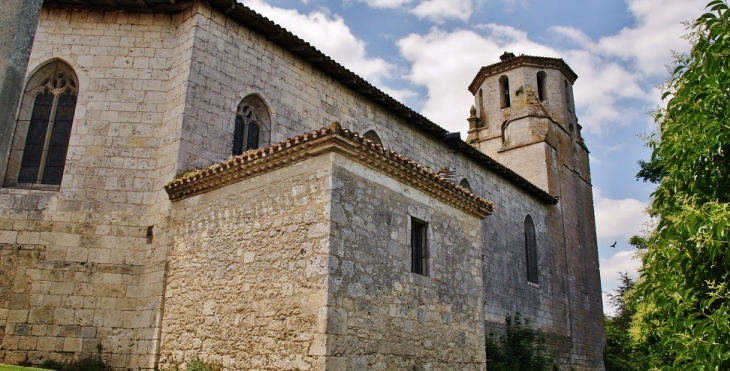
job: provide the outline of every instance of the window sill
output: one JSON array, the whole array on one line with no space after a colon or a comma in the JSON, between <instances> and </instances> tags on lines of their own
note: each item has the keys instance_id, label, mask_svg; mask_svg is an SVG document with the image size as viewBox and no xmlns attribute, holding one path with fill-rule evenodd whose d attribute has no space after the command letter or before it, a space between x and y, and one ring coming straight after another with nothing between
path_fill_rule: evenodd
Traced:
<instances>
[{"instance_id":1,"label":"window sill","mask_svg":"<svg viewBox=\"0 0 730 371\"><path fill-rule=\"evenodd\" d=\"M540 287L538 283L529 282L528 280L527 284L532 287L537 288L539 289Z\"/></svg>"},{"instance_id":2,"label":"window sill","mask_svg":"<svg viewBox=\"0 0 730 371\"><path fill-rule=\"evenodd\" d=\"M41 184L31 183L16 183L12 181L7 181L3 184L3 188L10 189L34 190L47 191L60 191L60 185Z\"/></svg>"},{"instance_id":3,"label":"window sill","mask_svg":"<svg viewBox=\"0 0 730 371\"><path fill-rule=\"evenodd\" d=\"M411 283L421 286L428 287L432 286L431 285L431 279L433 279L429 276L418 274L419 273L410 272L410 279Z\"/></svg>"}]
</instances>

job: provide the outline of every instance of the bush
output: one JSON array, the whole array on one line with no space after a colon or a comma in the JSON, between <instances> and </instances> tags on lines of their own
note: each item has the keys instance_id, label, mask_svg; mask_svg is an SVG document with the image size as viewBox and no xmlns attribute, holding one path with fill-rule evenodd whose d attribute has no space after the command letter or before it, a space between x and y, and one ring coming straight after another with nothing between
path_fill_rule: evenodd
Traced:
<instances>
[{"instance_id":1,"label":"bush","mask_svg":"<svg viewBox=\"0 0 730 371\"><path fill-rule=\"evenodd\" d=\"M67 362L61 362L50 360L44 361L42 367L48 369L64 371L111 371L110 367L104 363L99 354L95 355L92 355L77 361Z\"/></svg>"},{"instance_id":2,"label":"bush","mask_svg":"<svg viewBox=\"0 0 730 371\"><path fill-rule=\"evenodd\" d=\"M189 361L185 369L180 369L178 364L173 364L170 369L170 371L221 371L222 367L220 364L212 362L201 361L198 357L194 357L193 359Z\"/></svg>"},{"instance_id":3,"label":"bush","mask_svg":"<svg viewBox=\"0 0 730 371\"><path fill-rule=\"evenodd\" d=\"M531 329L529 320L523 318L519 312L512 316L508 315L505 319L506 327L505 333L497 340L492 332L486 338L487 367L491 371L547 371L554 368L552 358L547 353L544 337L540 331Z\"/></svg>"}]
</instances>

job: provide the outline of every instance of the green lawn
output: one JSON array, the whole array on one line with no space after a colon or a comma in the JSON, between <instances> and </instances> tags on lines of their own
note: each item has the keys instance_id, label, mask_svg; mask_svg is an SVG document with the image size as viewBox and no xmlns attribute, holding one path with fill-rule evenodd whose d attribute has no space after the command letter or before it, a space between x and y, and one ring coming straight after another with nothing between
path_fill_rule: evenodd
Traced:
<instances>
[{"instance_id":1,"label":"green lawn","mask_svg":"<svg viewBox=\"0 0 730 371\"><path fill-rule=\"evenodd\" d=\"M43 370L45 369L35 368L23 367L15 366L0 364L0 371L36 371Z\"/></svg>"}]
</instances>

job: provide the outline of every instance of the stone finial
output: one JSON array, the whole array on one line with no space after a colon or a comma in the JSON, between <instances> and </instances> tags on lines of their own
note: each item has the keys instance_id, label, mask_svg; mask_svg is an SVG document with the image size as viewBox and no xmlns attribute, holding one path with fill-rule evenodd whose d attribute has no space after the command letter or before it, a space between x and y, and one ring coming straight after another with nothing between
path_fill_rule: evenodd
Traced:
<instances>
[{"instance_id":1,"label":"stone finial","mask_svg":"<svg viewBox=\"0 0 730 371\"><path fill-rule=\"evenodd\" d=\"M515 54L510 52L505 51L500 57L500 59L502 62L507 61L511 59L515 58Z\"/></svg>"},{"instance_id":2,"label":"stone finial","mask_svg":"<svg viewBox=\"0 0 730 371\"><path fill-rule=\"evenodd\" d=\"M481 121L476 115L477 111L474 105L472 105L470 109L470 115L468 119L467 120L469 123L469 132L473 132L472 131L477 129L480 125L480 121Z\"/></svg>"},{"instance_id":3,"label":"stone finial","mask_svg":"<svg viewBox=\"0 0 730 371\"><path fill-rule=\"evenodd\" d=\"M330 129L333 131L338 131L342 130L342 128L338 121L333 121L330 126Z\"/></svg>"}]
</instances>

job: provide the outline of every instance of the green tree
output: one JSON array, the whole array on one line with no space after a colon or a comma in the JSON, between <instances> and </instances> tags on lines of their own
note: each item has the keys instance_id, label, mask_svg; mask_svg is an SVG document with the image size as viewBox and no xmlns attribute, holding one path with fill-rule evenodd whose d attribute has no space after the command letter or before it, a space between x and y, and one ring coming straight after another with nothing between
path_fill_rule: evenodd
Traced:
<instances>
[{"instance_id":1,"label":"green tree","mask_svg":"<svg viewBox=\"0 0 730 371\"><path fill-rule=\"evenodd\" d=\"M655 115L660 129L647 143L653 149L651 163L652 169L660 169L659 185L652 196L650 214L658 219L658 223L648 235L642 259L643 264L636 289L638 300L633 331L635 337L647 343L655 342L659 345L661 368L667 370L730 370L730 294L727 289L730 278L730 255L728 248L730 229L730 114L730 15L727 0L714 0L707 5L708 11L690 25L691 52L687 55L678 56L671 77L664 87L663 99L668 99L666 107Z\"/></svg>"},{"instance_id":2,"label":"green tree","mask_svg":"<svg viewBox=\"0 0 730 371\"><path fill-rule=\"evenodd\" d=\"M605 317L606 341L606 346L604 354L605 371L642 371L651 369L654 351L648 342L637 343L630 335L632 322L632 318L636 313L638 302L634 288L635 280L626 273L620 273L621 284L616 290L608 295L609 301L616 310L615 315ZM640 249L641 237L635 236L630 240L632 244ZM638 242L638 245L633 242Z\"/></svg>"}]
</instances>

